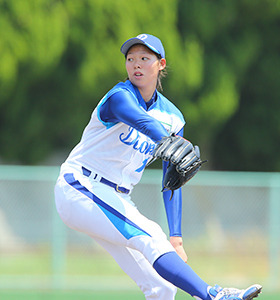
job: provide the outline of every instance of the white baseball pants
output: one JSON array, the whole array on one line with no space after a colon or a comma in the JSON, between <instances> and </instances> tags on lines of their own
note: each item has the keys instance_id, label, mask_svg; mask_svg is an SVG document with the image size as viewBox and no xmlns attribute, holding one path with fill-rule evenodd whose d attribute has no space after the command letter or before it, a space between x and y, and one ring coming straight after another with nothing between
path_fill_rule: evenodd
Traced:
<instances>
[{"instance_id":1,"label":"white baseball pants","mask_svg":"<svg viewBox=\"0 0 280 300\"><path fill-rule=\"evenodd\" d=\"M143 216L138 210L130 199L130 195L119 193L112 188L100 182L98 177L94 179L95 176L85 176L80 172L78 168L69 168L60 174L55 187L55 198L57 210L61 218L66 225L75 230L85 233L97 241L106 251L110 253L123 270L135 281L145 295L146 299L173 300L177 290L175 286L165 280L156 272L152 266L155 260L164 253L175 251L162 230L159 225Z\"/></svg>"}]
</instances>

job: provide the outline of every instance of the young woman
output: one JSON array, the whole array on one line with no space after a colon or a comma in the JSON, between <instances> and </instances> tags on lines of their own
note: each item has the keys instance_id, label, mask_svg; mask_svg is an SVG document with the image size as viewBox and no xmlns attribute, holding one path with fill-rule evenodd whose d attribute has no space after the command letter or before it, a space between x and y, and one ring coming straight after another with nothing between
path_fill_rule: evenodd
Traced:
<instances>
[{"instance_id":1,"label":"young woman","mask_svg":"<svg viewBox=\"0 0 280 300\"><path fill-rule=\"evenodd\" d=\"M260 291L262 286L254 285L245 290L231 289L223 289L217 286L211 287L206 283L186 264L187 256L183 247L181 231L181 189L176 190L171 200L169 191L164 192L163 195L170 233L169 241L159 225L143 216L137 209L131 199L132 189L139 181L156 143L164 137L173 133L183 136L183 129L185 122L181 113L173 104L158 91L161 85L160 80L166 64L164 47L159 39L149 34L143 34L128 40L122 45L121 50L125 57L125 64L129 80L117 84L103 97L93 112L90 120L84 131L80 142L72 151L61 167L61 172L55 188L56 205L58 212L64 223L75 230L86 233L108 251L120 266L138 285L147 299L174 300L177 286L197 299L209 300L214 299L253 299ZM163 163L163 174L166 170L166 163Z\"/></svg>"}]
</instances>

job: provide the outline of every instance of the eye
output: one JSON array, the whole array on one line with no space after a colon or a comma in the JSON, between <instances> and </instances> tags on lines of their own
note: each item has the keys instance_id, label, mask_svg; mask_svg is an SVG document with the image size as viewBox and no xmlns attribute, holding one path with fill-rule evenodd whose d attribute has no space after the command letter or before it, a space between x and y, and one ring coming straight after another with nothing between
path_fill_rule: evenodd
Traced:
<instances>
[{"instance_id":1,"label":"eye","mask_svg":"<svg viewBox=\"0 0 280 300\"><path fill-rule=\"evenodd\" d=\"M142 57L143 62L144 61L147 61L148 59L148 57Z\"/></svg>"},{"instance_id":2,"label":"eye","mask_svg":"<svg viewBox=\"0 0 280 300\"><path fill-rule=\"evenodd\" d=\"M134 60L131 58L127 58L128 63L129 62L132 62Z\"/></svg>"}]
</instances>

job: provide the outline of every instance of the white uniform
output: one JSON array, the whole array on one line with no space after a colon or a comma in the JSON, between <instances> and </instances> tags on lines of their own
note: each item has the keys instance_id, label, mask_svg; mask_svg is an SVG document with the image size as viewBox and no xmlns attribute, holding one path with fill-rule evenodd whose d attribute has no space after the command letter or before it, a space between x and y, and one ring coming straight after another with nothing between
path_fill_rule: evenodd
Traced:
<instances>
[{"instance_id":1,"label":"white uniform","mask_svg":"<svg viewBox=\"0 0 280 300\"><path fill-rule=\"evenodd\" d=\"M146 299L174 299L176 289L173 285L161 278L153 268L152 265L159 256L174 249L158 224L148 219L138 211L130 197L133 186L140 181L146 163L151 157L151 153L155 146L154 142L147 136L133 128L123 123L104 123L99 116L100 107L111 95L123 89L130 92L135 101L140 101L138 96L130 81L118 84L104 96L92 114L90 121L84 131L80 142L73 150L62 166L60 175L55 188L56 203L58 212L65 224L74 229L85 233L94 239L110 253L122 268L137 284L145 295ZM156 102L147 110L148 114L161 122L168 132L178 132L184 125L184 121L180 112L172 103L158 92Z\"/></svg>"}]
</instances>

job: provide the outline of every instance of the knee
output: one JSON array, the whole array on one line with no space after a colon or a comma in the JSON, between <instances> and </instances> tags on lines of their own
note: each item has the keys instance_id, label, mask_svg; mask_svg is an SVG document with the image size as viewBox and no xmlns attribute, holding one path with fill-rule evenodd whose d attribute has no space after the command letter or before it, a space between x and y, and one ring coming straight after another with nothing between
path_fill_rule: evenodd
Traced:
<instances>
[{"instance_id":1,"label":"knee","mask_svg":"<svg viewBox=\"0 0 280 300\"><path fill-rule=\"evenodd\" d=\"M168 300L166 299L170 300L168 299L172 300L175 299L175 296L177 292L177 288L173 285L168 283L169 284L162 287L160 287L159 298L157 299L163 299Z\"/></svg>"},{"instance_id":2,"label":"knee","mask_svg":"<svg viewBox=\"0 0 280 300\"><path fill-rule=\"evenodd\" d=\"M177 288L171 284L167 282L165 283L167 284L162 284L160 285L144 291L143 292L145 296L146 300L150 300L154 299L161 300L174 300L177 290Z\"/></svg>"}]
</instances>

